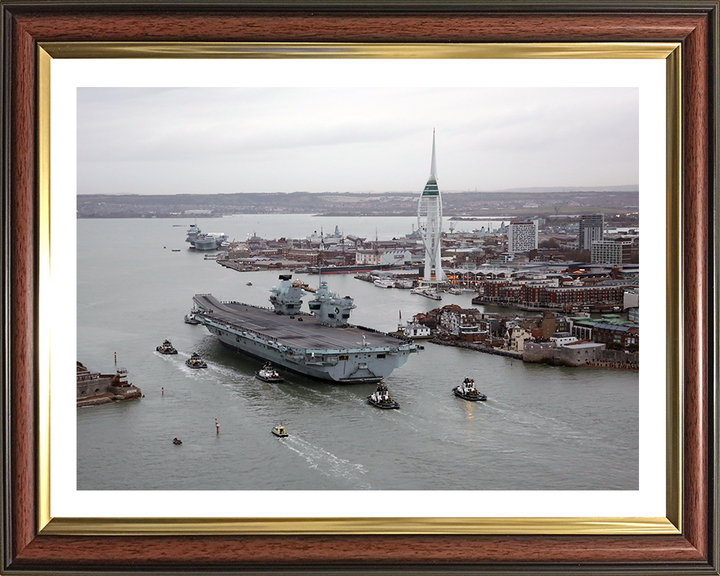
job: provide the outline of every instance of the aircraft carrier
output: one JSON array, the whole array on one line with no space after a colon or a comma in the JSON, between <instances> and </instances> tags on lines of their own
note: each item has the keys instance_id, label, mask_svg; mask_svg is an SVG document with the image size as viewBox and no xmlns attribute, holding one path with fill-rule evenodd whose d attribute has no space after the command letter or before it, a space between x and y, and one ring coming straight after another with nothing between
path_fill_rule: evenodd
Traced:
<instances>
[{"instance_id":1,"label":"aircraft carrier","mask_svg":"<svg viewBox=\"0 0 720 576\"><path fill-rule=\"evenodd\" d=\"M353 299L348 296L341 297L329 291L326 281L322 281L313 299L308 302L311 315L300 310L304 293L298 281L293 282L290 275L280 275L281 284L271 289L270 301L274 308L264 308L237 302L222 302L209 294L198 294L193 297L195 318L224 344L234 349L293 371L313 377L340 383L376 383L404 364L410 354L418 352L416 345L408 339L395 337L371 329L349 325L350 311L355 308Z\"/></svg>"}]
</instances>

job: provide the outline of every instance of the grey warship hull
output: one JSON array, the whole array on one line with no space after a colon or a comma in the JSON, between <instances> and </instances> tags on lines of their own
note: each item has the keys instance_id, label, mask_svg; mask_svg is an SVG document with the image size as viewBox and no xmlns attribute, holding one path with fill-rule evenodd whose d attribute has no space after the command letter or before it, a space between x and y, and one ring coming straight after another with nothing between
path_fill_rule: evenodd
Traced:
<instances>
[{"instance_id":1,"label":"grey warship hull","mask_svg":"<svg viewBox=\"0 0 720 576\"><path fill-rule=\"evenodd\" d=\"M202 324L224 344L236 350L308 376L340 383L376 383L404 364L410 354L418 350L413 342L397 338L369 329L354 326L332 327L325 325L314 316L300 313L292 316L276 314L273 310L235 302L221 302L211 295L195 295L196 319Z\"/></svg>"}]
</instances>

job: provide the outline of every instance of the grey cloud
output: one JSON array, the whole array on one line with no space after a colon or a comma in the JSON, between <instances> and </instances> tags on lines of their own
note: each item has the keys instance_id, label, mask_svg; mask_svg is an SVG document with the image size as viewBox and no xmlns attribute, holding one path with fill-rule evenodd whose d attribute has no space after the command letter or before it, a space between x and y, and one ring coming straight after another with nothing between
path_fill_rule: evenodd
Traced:
<instances>
[{"instance_id":1,"label":"grey cloud","mask_svg":"<svg viewBox=\"0 0 720 576\"><path fill-rule=\"evenodd\" d=\"M84 89L78 89L78 192L155 193L240 191L413 190L421 188L429 168L432 128L438 128L438 175L444 189L495 189L539 185L614 185L638 183L638 90L626 88L578 89L320 89L183 89Z\"/></svg>"}]
</instances>

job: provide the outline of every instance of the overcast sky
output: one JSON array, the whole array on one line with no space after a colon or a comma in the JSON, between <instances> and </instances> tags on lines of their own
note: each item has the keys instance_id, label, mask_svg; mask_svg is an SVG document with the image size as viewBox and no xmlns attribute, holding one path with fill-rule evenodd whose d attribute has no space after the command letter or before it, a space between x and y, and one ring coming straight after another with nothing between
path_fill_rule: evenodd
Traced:
<instances>
[{"instance_id":1,"label":"overcast sky","mask_svg":"<svg viewBox=\"0 0 720 576\"><path fill-rule=\"evenodd\" d=\"M429 174L433 127L436 131L438 180L441 191L496 190L521 187L638 185L638 90L634 88L445 88L441 89L335 88L180 88L174 89L78 88L78 193L143 194L265 192L312 192L421 191Z\"/></svg>"}]
</instances>

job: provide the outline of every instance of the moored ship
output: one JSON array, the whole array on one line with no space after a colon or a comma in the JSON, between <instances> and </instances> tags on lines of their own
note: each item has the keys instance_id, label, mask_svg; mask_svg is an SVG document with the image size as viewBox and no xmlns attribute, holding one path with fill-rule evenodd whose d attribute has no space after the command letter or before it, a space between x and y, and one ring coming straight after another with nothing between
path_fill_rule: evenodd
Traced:
<instances>
[{"instance_id":1,"label":"moored ship","mask_svg":"<svg viewBox=\"0 0 720 576\"><path fill-rule=\"evenodd\" d=\"M196 319L227 346L295 372L340 383L376 383L404 364L411 353L418 352L415 344L407 339L397 338L371 329L349 325L350 311L356 307L350 296L341 297L330 292L324 280L308 305L311 315L300 310L305 293L299 285L291 281L292 275L280 275L281 285L272 288L270 299L274 309L263 308L237 302L222 302L209 294L194 295Z\"/></svg>"},{"instance_id":2,"label":"moored ship","mask_svg":"<svg viewBox=\"0 0 720 576\"><path fill-rule=\"evenodd\" d=\"M381 277L374 280L374 285L381 288L394 288L395 283L391 278L385 277Z\"/></svg>"},{"instance_id":3,"label":"moored ship","mask_svg":"<svg viewBox=\"0 0 720 576\"><path fill-rule=\"evenodd\" d=\"M390 264L361 264L357 265L333 266L311 266L295 270L299 273L318 274L326 275L331 274L360 273L382 271L389 271L393 270L394 266Z\"/></svg>"},{"instance_id":4,"label":"moored ship","mask_svg":"<svg viewBox=\"0 0 720 576\"><path fill-rule=\"evenodd\" d=\"M202 251L214 250L220 248L228 238L224 233L202 233L195 223L187 231L187 235L186 242L190 243L192 248Z\"/></svg>"}]
</instances>

